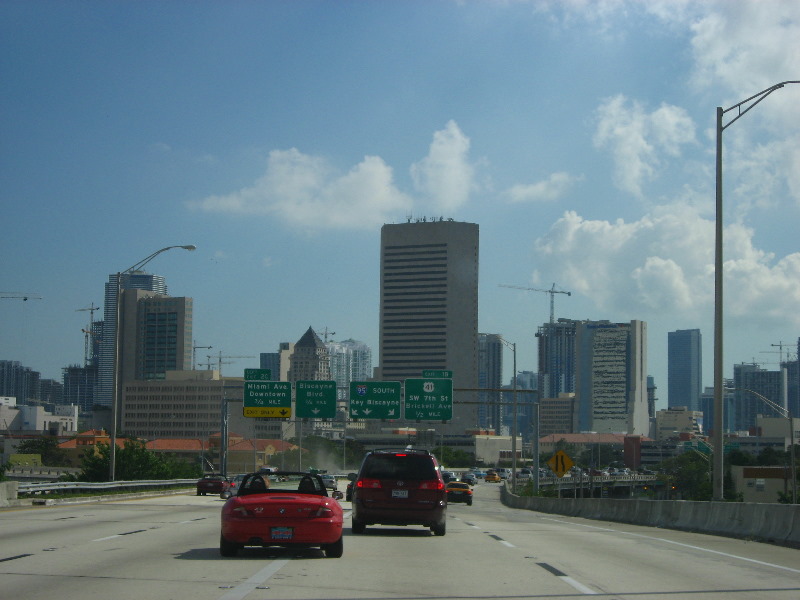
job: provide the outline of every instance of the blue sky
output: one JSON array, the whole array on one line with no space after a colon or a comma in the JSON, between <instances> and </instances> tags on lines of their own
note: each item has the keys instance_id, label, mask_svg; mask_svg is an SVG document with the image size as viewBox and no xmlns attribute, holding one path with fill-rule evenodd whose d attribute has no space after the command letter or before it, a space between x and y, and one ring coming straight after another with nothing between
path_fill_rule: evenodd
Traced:
<instances>
[{"instance_id":1,"label":"blue sky","mask_svg":"<svg viewBox=\"0 0 800 600\"><path fill-rule=\"evenodd\" d=\"M164 252L147 267L166 277L171 295L194 297L196 342L224 355L254 356L300 338L309 326L366 342L377 352L380 226L414 217L443 217L480 224L480 331L502 334L518 345L518 369L536 370L535 328L549 318L549 295L499 285L570 290L555 297L559 317L648 322L649 366L665 405L667 331L700 327L704 344L704 384L712 384L715 113L781 81L800 80L800 6L792 0L657 1L353 2L5 2L0 3L0 196L2 211L0 291L39 294L42 300L0 299L0 359L14 360L59 380L61 367L83 362L83 333L91 303L102 306L104 281L165 245L196 244L196 252ZM724 133L725 245L725 375L740 361L777 368L779 343L795 346L800 333L800 83L775 92ZM236 376L255 359L227 359L222 373Z\"/></svg>"}]
</instances>

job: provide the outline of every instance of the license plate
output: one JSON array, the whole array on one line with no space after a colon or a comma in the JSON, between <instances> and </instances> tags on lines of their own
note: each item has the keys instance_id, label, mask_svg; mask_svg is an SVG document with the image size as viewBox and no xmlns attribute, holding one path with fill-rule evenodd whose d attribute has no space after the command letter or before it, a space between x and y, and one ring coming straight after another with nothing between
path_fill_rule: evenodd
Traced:
<instances>
[{"instance_id":1,"label":"license plate","mask_svg":"<svg viewBox=\"0 0 800 600\"><path fill-rule=\"evenodd\" d=\"M292 539L293 535L293 528L289 527L272 527L271 530L271 539L276 540L288 540Z\"/></svg>"},{"instance_id":2,"label":"license plate","mask_svg":"<svg viewBox=\"0 0 800 600\"><path fill-rule=\"evenodd\" d=\"M395 489L393 490L392 491L392 497L395 498L408 498L408 490L404 489Z\"/></svg>"}]
</instances>

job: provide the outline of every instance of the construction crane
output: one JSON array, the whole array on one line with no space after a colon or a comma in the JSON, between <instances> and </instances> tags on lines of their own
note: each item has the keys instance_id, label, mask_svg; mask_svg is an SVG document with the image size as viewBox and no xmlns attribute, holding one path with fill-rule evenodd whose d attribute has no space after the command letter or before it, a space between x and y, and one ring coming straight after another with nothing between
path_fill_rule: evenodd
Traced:
<instances>
[{"instance_id":1,"label":"construction crane","mask_svg":"<svg viewBox=\"0 0 800 600\"><path fill-rule=\"evenodd\" d=\"M43 299L40 295L36 294L17 292L0 292L0 298L5 299L20 299L24 301L31 299Z\"/></svg>"},{"instance_id":2,"label":"construction crane","mask_svg":"<svg viewBox=\"0 0 800 600\"><path fill-rule=\"evenodd\" d=\"M199 346L193 345L192 354L192 370L195 370L196 364L196 350L199 349L211 349L214 347L212 346Z\"/></svg>"},{"instance_id":3,"label":"construction crane","mask_svg":"<svg viewBox=\"0 0 800 600\"><path fill-rule=\"evenodd\" d=\"M228 361L223 361L223 359L233 359L252 358L256 357L252 355L237 356L231 355L223 355L221 350L216 358L217 360L218 369L221 376L222 368L222 364L234 364ZM208 361L209 359L208 366L210 367L212 363L211 359L213 355L207 355Z\"/></svg>"},{"instance_id":4,"label":"construction crane","mask_svg":"<svg viewBox=\"0 0 800 600\"><path fill-rule=\"evenodd\" d=\"M93 331L93 316L95 311L100 309L92 302L89 308L76 309L76 312L90 311L90 321L87 329L82 329L85 339L85 354L84 367L88 366L90 358L90 336L96 335Z\"/></svg>"},{"instance_id":5,"label":"construction crane","mask_svg":"<svg viewBox=\"0 0 800 600\"><path fill-rule=\"evenodd\" d=\"M550 294L550 324L554 323L555 318L554 301L555 294L561 293L571 297L571 292L562 290L556 290L554 282L551 289L543 289L512 285L499 284L500 287L504 287L524 290L529 291L536 291Z\"/></svg>"},{"instance_id":6,"label":"construction crane","mask_svg":"<svg viewBox=\"0 0 800 600\"><path fill-rule=\"evenodd\" d=\"M323 339L324 343L327 343L329 334L331 336L336 335L336 332L332 331L330 331L326 326L323 332Z\"/></svg>"}]
</instances>

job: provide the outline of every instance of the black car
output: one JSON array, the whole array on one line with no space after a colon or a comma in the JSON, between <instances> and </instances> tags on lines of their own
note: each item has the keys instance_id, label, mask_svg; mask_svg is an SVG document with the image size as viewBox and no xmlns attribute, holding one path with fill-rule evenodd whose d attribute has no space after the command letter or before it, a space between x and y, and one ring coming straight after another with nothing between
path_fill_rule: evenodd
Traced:
<instances>
[{"instance_id":1,"label":"black car","mask_svg":"<svg viewBox=\"0 0 800 600\"><path fill-rule=\"evenodd\" d=\"M465 472L460 476L460 481L466 483L470 485L475 485L477 482L477 478L475 474L470 472Z\"/></svg>"},{"instance_id":2,"label":"black car","mask_svg":"<svg viewBox=\"0 0 800 600\"><path fill-rule=\"evenodd\" d=\"M438 463L434 455L427 451L406 449L398 450L381 449L368 452L364 459L353 486L352 501L352 532L356 534L363 533L367 525L379 524L394 525L421 525L430 528L435 535L442 536L446 533L447 494Z\"/></svg>"}]
</instances>

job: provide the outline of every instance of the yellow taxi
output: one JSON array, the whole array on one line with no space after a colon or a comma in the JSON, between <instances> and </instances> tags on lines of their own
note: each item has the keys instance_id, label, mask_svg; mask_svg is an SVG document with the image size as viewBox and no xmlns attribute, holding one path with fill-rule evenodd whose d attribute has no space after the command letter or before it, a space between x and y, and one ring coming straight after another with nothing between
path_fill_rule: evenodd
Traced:
<instances>
[{"instance_id":1,"label":"yellow taxi","mask_svg":"<svg viewBox=\"0 0 800 600\"><path fill-rule=\"evenodd\" d=\"M488 470L484 477L484 481L488 483L495 482L501 482L501 478L495 470Z\"/></svg>"}]
</instances>

